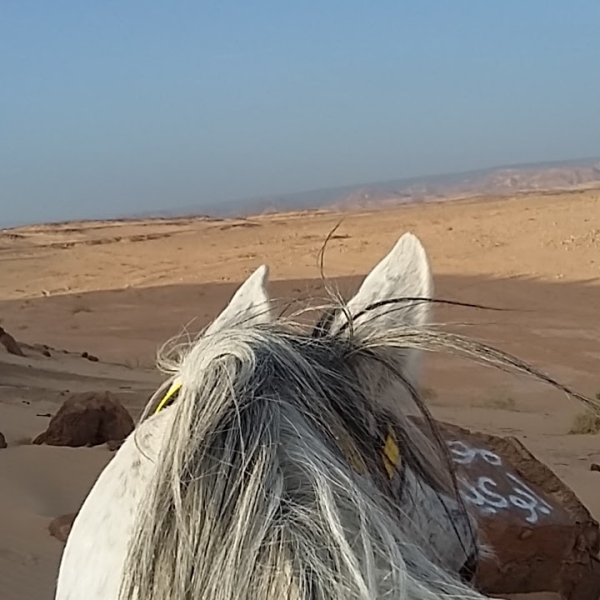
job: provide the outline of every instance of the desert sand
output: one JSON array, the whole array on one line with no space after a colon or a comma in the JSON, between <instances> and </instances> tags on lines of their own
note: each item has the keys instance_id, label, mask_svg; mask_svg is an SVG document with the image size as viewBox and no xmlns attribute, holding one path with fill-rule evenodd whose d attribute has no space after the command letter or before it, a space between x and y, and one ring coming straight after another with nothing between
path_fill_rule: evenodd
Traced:
<instances>
[{"instance_id":1,"label":"desert sand","mask_svg":"<svg viewBox=\"0 0 600 600\"><path fill-rule=\"evenodd\" d=\"M327 234L343 218L325 253L325 273L347 297L405 230L419 235L427 249L434 273L437 297L510 309L503 312L445 306L435 307L434 319L516 355L591 398L600 392L600 191L530 194L512 198L410 205L363 212L316 211L264 215L242 219L191 218L136 221L87 222L24 227L0 233L0 324L20 342L27 357L9 356L0 345L0 427L9 447L0 450L0 595L3 600L51 600L63 544L49 535L47 527L53 517L77 510L101 469L113 455L104 447L75 449L31 445L32 438L43 430L69 391L109 390L117 394L135 418L162 378L153 365L159 345L181 332L196 332L222 309L237 285L263 262L270 265L273 297L297 305L324 297L316 258ZM582 407L574 400L540 382L499 373L449 356L427 356L423 387L436 418L491 433L517 436L573 489L595 517L600 519L600 473L590 471L590 463L600 462L599 436L569 433ZM99 357L98 363L80 357L84 351ZM43 355L43 344L49 348L50 357Z\"/></svg>"}]
</instances>

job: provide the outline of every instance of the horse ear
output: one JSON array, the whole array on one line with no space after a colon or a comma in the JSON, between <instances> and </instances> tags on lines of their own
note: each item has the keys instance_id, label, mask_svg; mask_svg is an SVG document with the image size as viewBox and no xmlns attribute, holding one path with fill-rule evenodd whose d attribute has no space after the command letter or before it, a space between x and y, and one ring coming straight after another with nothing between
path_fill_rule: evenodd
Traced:
<instances>
[{"instance_id":1,"label":"horse ear","mask_svg":"<svg viewBox=\"0 0 600 600\"><path fill-rule=\"evenodd\" d=\"M341 328L347 323L347 314L351 316L352 326L344 334L351 333L358 340L371 334L401 327L417 328L427 324L429 315L429 301L433 294L433 283L428 259L425 250L417 237L411 234L404 234L386 257L367 275L357 293L347 304L347 313L338 312L331 329L331 333L341 332ZM404 384L400 385L395 377L391 377L388 369L375 365L372 361L363 376L371 388L369 393L387 410L403 414L408 402L413 401L406 397ZM421 352L413 348L391 348L388 358L395 363L407 381L417 388L420 372L420 360Z\"/></svg>"},{"instance_id":2,"label":"horse ear","mask_svg":"<svg viewBox=\"0 0 600 600\"><path fill-rule=\"evenodd\" d=\"M357 334L370 328L385 329L396 326L401 323L411 326L422 326L428 322L429 312L429 304L427 300L431 299L433 294L433 282L428 259L424 247L415 235L408 233L401 236L389 254L379 262L367 276L356 294L348 303L347 308L353 319L353 329ZM337 330L348 318L340 312L332 329Z\"/></svg>"},{"instance_id":3,"label":"horse ear","mask_svg":"<svg viewBox=\"0 0 600 600\"><path fill-rule=\"evenodd\" d=\"M238 288L228 305L206 330L206 334L210 334L222 329L234 326L254 325L268 323L272 321L270 298L266 287L268 282L269 270L266 265L262 265Z\"/></svg>"}]
</instances>

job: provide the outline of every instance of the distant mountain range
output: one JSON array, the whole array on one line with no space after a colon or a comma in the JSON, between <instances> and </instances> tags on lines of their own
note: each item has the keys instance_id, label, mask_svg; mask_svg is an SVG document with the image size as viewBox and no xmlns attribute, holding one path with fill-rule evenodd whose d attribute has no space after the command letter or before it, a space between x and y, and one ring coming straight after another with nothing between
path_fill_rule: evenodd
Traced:
<instances>
[{"instance_id":1,"label":"distant mountain range","mask_svg":"<svg viewBox=\"0 0 600 600\"><path fill-rule=\"evenodd\" d=\"M272 196L246 198L230 202L186 208L136 216L153 216L170 217L202 214L215 217L242 216L265 213L315 209L334 209L373 208L405 203L436 201L490 196L495 197L538 191L565 191L585 187L600 187L600 158L504 166L459 173L419 177L338 187Z\"/></svg>"},{"instance_id":2,"label":"distant mountain range","mask_svg":"<svg viewBox=\"0 0 600 600\"><path fill-rule=\"evenodd\" d=\"M208 203L159 211L151 211L99 216L92 220L196 217L242 217L266 213L326 209L348 210L355 209L375 209L400 204L486 197L500 197L535 192L555 192L589 188L600 188L600 158L504 166L459 173L426 176L352 185L271 196L243 198L235 201ZM13 227L18 223L2 223L0 214L0 228Z\"/></svg>"}]
</instances>

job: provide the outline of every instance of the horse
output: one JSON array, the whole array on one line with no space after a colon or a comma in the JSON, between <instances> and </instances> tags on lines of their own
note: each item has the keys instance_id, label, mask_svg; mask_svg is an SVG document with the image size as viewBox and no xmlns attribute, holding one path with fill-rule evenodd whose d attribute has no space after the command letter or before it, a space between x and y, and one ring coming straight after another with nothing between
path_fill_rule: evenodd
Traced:
<instances>
[{"instance_id":1,"label":"horse","mask_svg":"<svg viewBox=\"0 0 600 600\"><path fill-rule=\"evenodd\" d=\"M74 521L59 568L55 600L449 600L458 596L470 600L484 598L468 580L482 555L491 555L477 528L476 519L463 502L446 447L419 392L421 354L425 350L448 349L496 366L527 371L509 356L429 325L429 312L433 297L433 280L426 251L417 237L407 232L365 278L353 299L331 302L314 326L302 325L291 317L275 316L267 288L269 269L263 264L237 290L224 310L194 341L178 347L159 364L170 376L148 402L137 426L99 476ZM428 426L427 434L415 423L415 414Z\"/></svg>"}]
</instances>

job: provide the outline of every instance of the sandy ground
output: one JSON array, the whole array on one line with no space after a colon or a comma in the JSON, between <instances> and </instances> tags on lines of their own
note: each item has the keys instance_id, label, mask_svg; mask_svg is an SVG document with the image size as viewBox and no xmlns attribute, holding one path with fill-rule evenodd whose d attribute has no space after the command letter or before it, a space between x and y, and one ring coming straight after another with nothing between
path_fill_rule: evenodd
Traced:
<instances>
[{"instance_id":1,"label":"sandy ground","mask_svg":"<svg viewBox=\"0 0 600 600\"><path fill-rule=\"evenodd\" d=\"M349 296L365 274L406 230L418 233L427 248L435 275L437 297L509 308L505 313L462 308L436 308L436 321L461 324L461 331L518 355L582 392L595 397L600 388L600 191L585 191L497 200L420 205L342 215L328 211L258 216L242 220L185 219L156 221L75 223L21 228L0 234L0 324L25 345L26 359L7 355L0 346L0 428L10 447L0 451L0 596L5 600L50 600L63 545L48 535L47 527L52 517L76 510L103 466L112 456L105 448L77 449L32 446L28 443L46 424L69 391L114 390L135 416L162 378L152 367L158 346L176 334L197 330L220 311L240 281L262 262L270 264L273 295L285 302L323 297L316 256L328 232L344 215L344 220L329 244L325 261L326 276L337 279L340 290ZM600 518L600 474L589 470L590 462L600 461L599 437L568 433L581 407L573 400L539 383L498 373L445 356L427 357L424 386L436 417L487 432L516 435L574 489L596 518ZM95 364L79 356L84 350L100 357ZM42 356L36 344L51 346L51 357Z\"/></svg>"}]
</instances>

